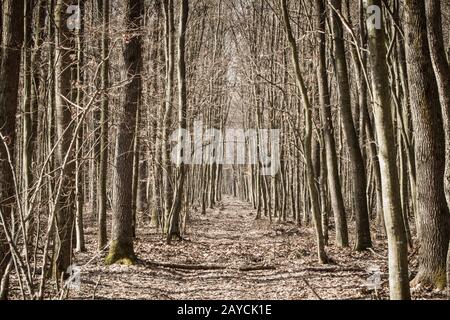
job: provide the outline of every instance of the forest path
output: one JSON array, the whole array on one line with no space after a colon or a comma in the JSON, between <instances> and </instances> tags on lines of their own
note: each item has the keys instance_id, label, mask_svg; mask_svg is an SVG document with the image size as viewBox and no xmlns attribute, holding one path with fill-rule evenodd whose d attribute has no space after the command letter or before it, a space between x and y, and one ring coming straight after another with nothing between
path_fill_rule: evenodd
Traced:
<instances>
[{"instance_id":1,"label":"forest path","mask_svg":"<svg viewBox=\"0 0 450 320\"><path fill-rule=\"evenodd\" d=\"M372 294L365 285L368 276L367 269L371 266L378 266L385 272L385 259L370 252L358 253L348 249L337 249L331 245L326 251L334 261L331 265L318 265L316 261L314 238L309 228L299 228L293 224L271 224L265 219L256 221L254 209L248 204L227 196L216 209L209 210L205 216L195 213L191 215L184 241L167 245L156 231L144 225L139 229L135 247L140 263L133 266L104 266L102 256L82 268L81 291L72 291L69 298L84 299L100 299L295 299L357 299L372 298ZM90 253L80 254L77 263L81 266L89 260L95 247L95 236L92 230L88 230L87 240ZM386 283L380 293L385 296Z\"/></svg>"}]
</instances>

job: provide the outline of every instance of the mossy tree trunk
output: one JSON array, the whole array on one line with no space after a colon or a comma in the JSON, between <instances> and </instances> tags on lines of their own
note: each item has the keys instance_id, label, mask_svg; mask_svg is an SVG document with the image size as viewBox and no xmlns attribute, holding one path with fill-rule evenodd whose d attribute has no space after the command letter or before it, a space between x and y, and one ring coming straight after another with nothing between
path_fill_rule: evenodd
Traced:
<instances>
[{"instance_id":1,"label":"mossy tree trunk","mask_svg":"<svg viewBox=\"0 0 450 320\"><path fill-rule=\"evenodd\" d=\"M425 6L425 2L421 0L408 0L405 5L406 52L409 81L409 90L415 141L416 176L418 186L416 195L417 215L419 222L419 271L412 284L413 286L420 285L443 289L446 284L446 261L449 242L449 214L444 191L445 151L445 141L442 116L440 105L438 88L431 61L427 33Z\"/></svg>"},{"instance_id":2,"label":"mossy tree trunk","mask_svg":"<svg viewBox=\"0 0 450 320\"><path fill-rule=\"evenodd\" d=\"M111 243L109 253L106 259L107 264L121 263L124 264L133 264L136 258L133 246L133 221L132 198L133 152L133 142L135 134L136 113L140 99L141 89L142 49L140 29L143 12L143 0L128 0L126 5L125 24L127 31L124 37L124 47L123 56L124 62L123 73L126 78L126 84L124 88L124 96L122 104L118 110L118 125L116 141L116 149L114 163L113 204L113 213Z\"/></svg>"}]
</instances>

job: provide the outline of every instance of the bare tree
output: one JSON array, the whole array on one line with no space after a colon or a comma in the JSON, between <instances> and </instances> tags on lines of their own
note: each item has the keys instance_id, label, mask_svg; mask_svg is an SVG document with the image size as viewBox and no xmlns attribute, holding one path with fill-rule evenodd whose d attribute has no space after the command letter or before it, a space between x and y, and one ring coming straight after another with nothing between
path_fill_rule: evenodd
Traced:
<instances>
[{"instance_id":1,"label":"bare tree","mask_svg":"<svg viewBox=\"0 0 450 320\"><path fill-rule=\"evenodd\" d=\"M419 221L419 270L412 284L444 288L446 284L446 261L449 238L448 218L449 214L444 191L444 182L445 158L442 153L445 143L443 124L438 90L430 56L426 25L425 2L417 0L410 0L405 5L406 47L409 84L409 90L415 140L415 153L417 173L417 214Z\"/></svg>"},{"instance_id":2,"label":"bare tree","mask_svg":"<svg viewBox=\"0 0 450 320\"><path fill-rule=\"evenodd\" d=\"M288 9L287 0L281 0L281 4L283 12L283 17L285 29L292 52L292 63L294 64L297 83L297 85L300 91L305 110L305 135L304 150L306 161L306 167L308 188L311 201L313 220L316 232L316 238L318 257L319 263L327 263L328 259L325 252L323 234L321 229L319 200L314 180L312 156L312 130L311 105L300 67L298 50L297 45L293 36Z\"/></svg>"},{"instance_id":3,"label":"bare tree","mask_svg":"<svg viewBox=\"0 0 450 320\"><path fill-rule=\"evenodd\" d=\"M384 29L378 29L373 23L368 23L369 46L370 52L373 97L375 126L378 140L379 154L379 160L381 171L381 182L383 202L384 206L383 208L389 247L389 265L390 295L391 299L399 300L410 299L408 269L408 263L406 233L404 226L403 216L400 205L400 189L397 170L396 161L397 156L395 147L390 141L394 135L393 123L390 99L388 69L386 58L387 52L385 45L384 33ZM381 0L365 0L366 10L371 6L376 6L381 8Z\"/></svg>"},{"instance_id":4,"label":"bare tree","mask_svg":"<svg viewBox=\"0 0 450 320\"><path fill-rule=\"evenodd\" d=\"M178 91L179 113L178 117L179 125L179 135L178 143L180 144L180 148L178 156L176 178L176 187L173 199L173 202L170 214L168 218L169 227L167 237L168 243L174 237L181 238L180 227L180 215L184 196L183 191L185 187L185 176L186 178L185 165L183 160L183 154L186 152L190 152L190 150L184 150L181 146L183 138L182 134L183 130L187 129L187 100L186 77L186 68L185 53L187 24L189 13L189 0L182 0L180 8L180 18L178 36L178 63L177 67L178 79Z\"/></svg>"},{"instance_id":5,"label":"bare tree","mask_svg":"<svg viewBox=\"0 0 450 320\"><path fill-rule=\"evenodd\" d=\"M0 228L0 281L3 276L10 259L9 246L6 240L5 230L9 227L16 202L15 195L15 183L13 175L14 165L14 150L16 143L16 115L18 107L18 97L22 43L24 39L23 28L23 19L24 5L23 1L8 0L2 2L3 8L2 43L0 78L0 161L0 215L2 228ZM0 298L7 298L7 289L5 292L1 292Z\"/></svg>"},{"instance_id":6,"label":"bare tree","mask_svg":"<svg viewBox=\"0 0 450 320\"><path fill-rule=\"evenodd\" d=\"M332 116L330 108L330 97L328 79L326 67L326 38L325 34L326 20L326 12L323 0L315 0L315 13L317 17L316 27L318 34L318 46L319 62L317 70L320 103L321 109L321 118L324 128L324 135L328 183L331 200L336 226L336 241L338 245L344 247L348 246L348 235L347 218L342 195L341 183L338 171L338 162L336 152L336 145L334 135L334 129L332 120Z\"/></svg>"},{"instance_id":7,"label":"bare tree","mask_svg":"<svg viewBox=\"0 0 450 320\"><path fill-rule=\"evenodd\" d=\"M368 210L367 210L365 166L358 139L352 114L351 97L348 70L345 51L344 42L343 26L339 16L341 12L341 0L331 0L332 12L331 18L334 42L334 54L337 84L339 93L339 102L343 128L349 152L350 159L349 163L353 185L356 226L356 239L355 248L358 250L364 250L372 246L370 234L370 228Z\"/></svg>"},{"instance_id":8,"label":"bare tree","mask_svg":"<svg viewBox=\"0 0 450 320\"><path fill-rule=\"evenodd\" d=\"M122 264L133 264L136 259L133 246L133 227L132 194L133 150L133 140L135 136L135 129L136 113L140 99L141 89L142 52L141 43L141 33L140 29L143 12L143 0L134 1L130 0L126 4L125 26L126 30L124 41L123 57L124 61L123 72L126 81L123 100L118 116L118 125L116 141L116 147L114 163L113 208L113 222L109 254L106 259L107 264L121 263Z\"/></svg>"}]
</instances>

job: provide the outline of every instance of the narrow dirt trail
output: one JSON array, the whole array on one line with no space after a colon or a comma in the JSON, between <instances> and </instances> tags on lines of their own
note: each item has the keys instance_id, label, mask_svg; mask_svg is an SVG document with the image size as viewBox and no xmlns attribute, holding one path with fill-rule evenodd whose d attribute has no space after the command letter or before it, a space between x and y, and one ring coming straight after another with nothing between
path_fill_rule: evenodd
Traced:
<instances>
[{"instance_id":1,"label":"narrow dirt trail","mask_svg":"<svg viewBox=\"0 0 450 320\"><path fill-rule=\"evenodd\" d=\"M112 299L293 299L372 299L374 294L367 289L366 280L369 276L367 269L374 265L385 271L385 259L370 252L357 253L349 249L340 249L334 253L335 248L331 246L327 249L329 256L334 260L332 264L324 266L316 264L314 240L310 229L297 227L293 224L271 224L265 219L256 222L253 208L247 204L232 198L227 197L217 209L209 210L205 216L195 213L190 217L186 234L186 241L174 243L168 247L156 231L144 226L140 228L136 245L136 252L141 262L134 266L104 266L100 256L82 269L81 284L81 291L72 291L69 298L84 299ZM91 253L81 254L77 264L82 265L89 260L95 247L93 230L88 230L88 245ZM190 270L187 266L200 266L201 270ZM379 292L383 298L385 288Z\"/></svg>"}]
</instances>

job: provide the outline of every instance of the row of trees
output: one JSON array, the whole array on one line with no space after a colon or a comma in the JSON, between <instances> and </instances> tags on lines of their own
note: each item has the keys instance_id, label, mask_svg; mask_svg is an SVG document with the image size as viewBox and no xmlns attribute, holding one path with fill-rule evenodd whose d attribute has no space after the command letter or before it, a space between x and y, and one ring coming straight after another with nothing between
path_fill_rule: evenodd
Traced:
<instances>
[{"instance_id":1,"label":"row of trees","mask_svg":"<svg viewBox=\"0 0 450 320\"><path fill-rule=\"evenodd\" d=\"M137 258L133 246L139 224L149 221L169 242L182 239L188 213L199 207L201 214L217 205L225 192L254 204L257 219L291 221L315 228L318 262L328 263L327 246L347 247L352 243L355 250L371 249L374 238L387 239L391 299L410 299L408 251L418 246L419 268L412 284L442 289L446 286L446 262L449 245L450 136L448 39L444 39L448 7L441 8L441 1L313 0L298 2L283 0L222 1L194 0L113 1L105 0L3 0L1 8L0 73L0 294L6 299L9 287L17 289L24 298L41 299L53 294L63 297L67 290L65 282L76 251L86 251L84 227L95 227L98 253L109 250L105 263L133 264ZM279 170L263 176L264 162L229 166L213 161L222 149L212 132L202 132L201 164L188 165L181 160L195 149L173 147L184 143L181 129L196 130L198 124L224 132L227 127L281 130ZM259 136L255 152L262 154L263 142Z\"/></svg>"},{"instance_id":2,"label":"row of trees","mask_svg":"<svg viewBox=\"0 0 450 320\"><path fill-rule=\"evenodd\" d=\"M297 4L280 1L258 1L249 6L237 1L233 12L237 17L233 28L238 35L237 49L241 60L240 71L251 88L240 86L241 96L249 98L247 104L254 107L252 126L282 128L284 135L282 150L282 171L276 176L259 178L241 169L238 181L246 186L239 196L254 203L256 211L284 220L291 212L297 221L308 223L311 216L317 239L318 261L327 262L326 247L329 241L329 214L334 216L335 237L334 244L345 248L353 237L355 251L372 248L374 236L370 221L376 221L376 235L386 235L389 249L390 294L392 299L410 299L410 275L408 271L408 248L418 247L419 268L411 284L443 289L446 285L446 262L449 239L448 184L448 97L448 58L446 54L447 40L444 35L441 3L424 1L358 1L356 8L348 1L317 1ZM356 228L348 227L353 219Z\"/></svg>"}]
</instances>

